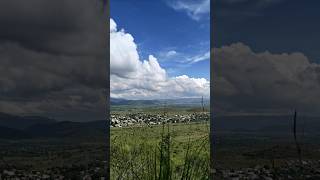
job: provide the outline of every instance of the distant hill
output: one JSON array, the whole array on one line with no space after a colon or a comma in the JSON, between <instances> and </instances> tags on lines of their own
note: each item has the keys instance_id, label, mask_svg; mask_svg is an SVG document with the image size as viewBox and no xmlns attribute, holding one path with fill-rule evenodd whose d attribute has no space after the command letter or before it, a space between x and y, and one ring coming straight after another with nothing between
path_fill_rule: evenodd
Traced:
<instances>
[{"instance_id":1,"label":"distant hill","mask_svg":"<svg viewBox=\"0 0 320 180\"><path fill-rule=\"evenodd\" d=\"M287 115L280 116L280 115L243 115L239 116L218 116L213 119L215 124L214 129L216 131L253 131L263 133L291 133L293 124L293 116ZM314 117L302 116L297 118L297 123L298 131L303 131L303 130L307 133L317 133L320 128L320 117Z\"/></svg>"},{"instance_id":2,"label":"distant hill","mask_svg":"<svg viewBox=\"0 0 320 180\"><path fill-rule=\"evenodd\" d=\"M128 106L161 106L165 104L167 105L182 106L201 106L201 103L202 99L200 98L188 98L170 99L164 99L146 100L129 100L125 99L111 98L110 101L111 105L115 105L119 106L123 105ZM204 99L204 105L206 105L206 106L210 104L210 100L208 99Z\"/></svg>"},{"instance_id":3,"label":"distant hill","mask_svg":"<svg viewBox=\"0 0 320 180\"><path fill-rule=\"evenodd\" d=\"M100 120L102 121L84 122L71 122L69 121L59 122L51 124L38 124L25 129L25 131L33 137L54 137L58 138L77 137L100 136L107 135L107 131L108 125L106 121L104 120Z\"/></svg>"},{"instance_id":4,"label":"distant hill","mask_svg":"<svg viewBox=\"0 0 320 180\"><path fill-rule=\"evenodd\" d=\"M0 126L9 128L22 130L36 124L47 124L54 123L57 122L53 119L48 118L44 117L36 116L20 116L12 115L4 113L0 113Z\"/></svg>"},{"instance_id":5,"label":"distant hill","mask_svg":"<svg viewBox=\"0 0 320 180\"><path fill-rule=\"evenodd\" d=\"M13 139L30 138L31 136L29 134L21 130L14 129L6 127L1 127L0 125L0 138L3 139Z\"/></svg>"},{"instance_id":6,"label":"distant hill","mask_svg":"<svg viewBox=\"0 0 320 180\"><path fill-rule=\"evenodd\" d=\"M111 105L155 105L160 104L160 101L156 100L131 100L123 99L111 98L110 101Z\"/></svg>"},{"instance_id":7,"label":"distant hill","mask_svg":"<svg viewBox=\"0 0 320 180\"><path fill-rule=\"evenodd\" d=\"M39 138L45 138L49 137L51 138L86 137L88 138L93 137L103 137L106 135L108 126L107 121L103 120L99 121L84 122L58 121L49 118L36 116L18 116L2 113L0 113L0 139L16 139Z\"/></svg>"}]
</instances>

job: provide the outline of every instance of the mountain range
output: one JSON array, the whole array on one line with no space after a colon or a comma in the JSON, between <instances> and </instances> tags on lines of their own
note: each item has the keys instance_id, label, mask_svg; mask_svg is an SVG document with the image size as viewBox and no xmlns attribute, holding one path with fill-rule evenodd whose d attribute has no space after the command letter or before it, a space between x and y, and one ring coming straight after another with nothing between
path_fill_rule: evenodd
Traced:
<instances>
[{"instance_id":1,"label":"mountain range","mask_svg":"<svg viewBox=\"0 0 320 180\"><path fill-rule=\"evenodd\" d=\"M213 118L213 122L214 126L213 128L215 132L222 131L237 132L241 131L246 132L246 131L262 133L266 134L271 133L283 133L288 134L292 133L293 123L293 115L235 115L231 116L218 116ZM317 133L320 128L320 117L304 116L297 116L297 131L300 132L313 133Z\"/></svg>"},{"instance_id":2,"label":"mountain range","mask_svg":"<svg viewBox=\"0 0 320 180\"><path fill-rule=\"evenodd\" d=\"M106 120L84 122L58 121L46 117L34 116L20 116L0 113L0 139L18 139L41 138L58 138L79 137L83 138L106 137L107 135L109 125ZM233 116L218 116L213 118L214 127L211 128L215 132L254 132L267 134L270 133L283 133L288 134L292 133L293 121L293 116L289 115L235 115ZM297 121L298 132L303 132L315 134L320 128L320 124L319 117L298 116Z\"/></svg>"},{"instance_id":3,"label":"mountain range","mask_svg":"<svg viewBox=\"0 0 320 180\"><path fill-rule=\"evenodd\" d=\"M45 117L35 116L20 116L12 115L4 113L0 113L0 138L5 139L18 139L41 138L59 138L82 137L104 137L107 133L107 129L108 125L106 120L83 122L59 121Z\"/></svg>"},{"instance_id":4,"label":"mountain range","mask_svg":"<svg viewBox=\"0 0 320 180\"><path fill-rule=\"evenodd\" d=\"M116 98L110 98L110 104L113 105L121 106L123 105L130 106L128 105L141 106L161 106L165 105L180 106L201 106L202 104L202 98L188 98L168 99L164 99L144 100L132 100ZM206 107L207 106L210 104L210 99L206 98L203 99L203 103Z\"/></svg>"}]
</instances>

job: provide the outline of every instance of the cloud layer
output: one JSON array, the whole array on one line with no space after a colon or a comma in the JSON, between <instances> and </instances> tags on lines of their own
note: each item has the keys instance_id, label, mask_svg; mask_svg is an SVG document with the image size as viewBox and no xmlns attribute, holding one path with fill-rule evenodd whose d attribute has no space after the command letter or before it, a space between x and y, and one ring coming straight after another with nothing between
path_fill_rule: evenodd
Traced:
<instances>
[{"instance_id":1,"label":"cloud layer","mask_svg":"<svg viewBox=\"0 0 320 180\"><path fill-rule=\"evenodd\" d=\"M209 81L203 78L193 78L185 75L174 77L168 77L166 70L161 67L157 60L153 55L149 55L148 60L141 60L138 53L136 44L132 35L126 32L122 29L118 29L116 24L113 19L110 19L110 38L111 78L110 83L111 93L111 97L133 99L155 99L191 97L199 97L204 96L209 97ZM174 51L169 53L173 55Z\"/></svg>"},{"instance_id":2,"label":"cloud layer","mask_svg":"<svg viewBox=\"0 0 320 180\"><path fill-rule=\"evenodd\" d=\"M279 54L273 54L269 52L264 52L258 53L254 52L247 46L241 43L236 43L232 45L214 49L214 87L214 104L217 112L234 113L254 113L258 112L271 113L284 113L291 112L293 108L306 112L320 114L320 98L320 65L313 63L303 54L298 52L289 54L285 53Z\"/></svg>"},{"instance_id":3,"label":"cloud layer","mask_svg":"<svg viewBox=\"0 0 320 180\"><path fill-rule=\"evenodd\" d=\"M278 5L288 0L216 0L214 3L213 8L213 12L215 17L221 21L225 21L230 23L230 21L242 21L248 18L255 17L259 17L264 15L267 8ZM222 20L221 19L221 18L226 18Z\"/></svg>"},{"instance_id":4,"label":"cloud layer","mask_svg":"<svg viewBox=\"0 0 320 180\"><path fill-rule=\"evenodd\" d=\"M27 2L20 0L0 1L0 87L0 112L4 112L18 114L29 114L58 116L64 119L68 116L73 120L86 116L92 117L92 119L99 118L104 118L105 114L106 64L106 41L102 37L106 37L106 25L102 10L102 2L98 1L80 0L75 3L73 0L58 0L54 1L46 0L31 0Z\"/></svg>"}]
</instances>

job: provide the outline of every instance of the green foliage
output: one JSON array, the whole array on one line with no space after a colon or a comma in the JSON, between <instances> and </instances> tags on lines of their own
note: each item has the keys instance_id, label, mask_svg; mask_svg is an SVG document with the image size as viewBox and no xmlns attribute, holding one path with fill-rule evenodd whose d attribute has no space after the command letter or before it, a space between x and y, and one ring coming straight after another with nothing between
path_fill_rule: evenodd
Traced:
<instances>
[{"instance_id":1,"label":"green foliage","mask_svg":"<svg viewBox=\"0 0 320 180\"><path fill-rule=\"evenodd\" d=\"M133 179L154 180L173 180L177 179L182 180L204 180L209 179L209 132L207 123L196 123L192 124L169 124L160 126L111 129L111 179L117 180L124 179L129 180Z\"/></svg>"}]
</instances>

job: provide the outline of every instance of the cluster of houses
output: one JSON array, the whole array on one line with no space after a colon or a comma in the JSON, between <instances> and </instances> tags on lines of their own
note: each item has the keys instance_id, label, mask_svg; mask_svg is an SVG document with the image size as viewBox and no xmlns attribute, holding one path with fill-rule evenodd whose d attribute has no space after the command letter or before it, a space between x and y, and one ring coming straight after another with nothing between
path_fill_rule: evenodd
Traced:
<instances>
[{"instance_id":1,"label":"cluster of houses","mask_svg":"<svg viewBox=\"0 0 320 180\"><path fill-rule=\"evenodd\" d=\"M158 125L164 123L185 123L189 122L208 121L209 119L209 113L203 113L181 114L169 114L171 115L165 114L153 114L137 113L133 113L131 114L124 114L126 115L118 114L112 114L111 117L110 127L117 127L138 126L142 126L146 125L150 126L153 125Z\"/></svg>"},{"instance_id":2,"label":"cluster of houses","mask_svg":"<svg viewBox=\"0 0 320 180\"><path fill-rule=\"evenodd\" d=\"M53 179L58 180L71 179L94 180L96 179L103 180L109 179L107 177L107 161L101 161L99 162L90 164L86 166L75 165L67 167L57 167L44 170L31 170L28 168L19 168L7 165L5 166L2 165L0 168L0 179L28 180L32 179L47 180L51 180Z\"/></svg>"}]
</instances>

